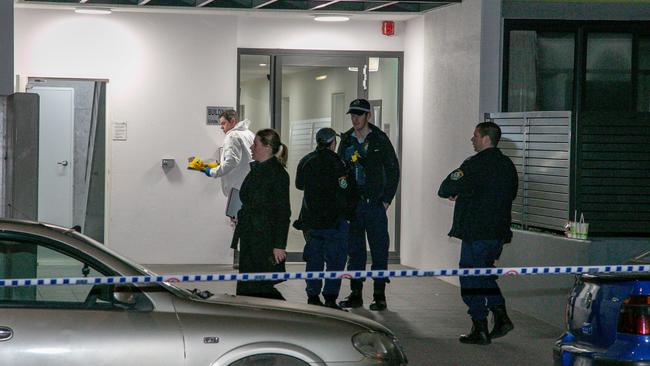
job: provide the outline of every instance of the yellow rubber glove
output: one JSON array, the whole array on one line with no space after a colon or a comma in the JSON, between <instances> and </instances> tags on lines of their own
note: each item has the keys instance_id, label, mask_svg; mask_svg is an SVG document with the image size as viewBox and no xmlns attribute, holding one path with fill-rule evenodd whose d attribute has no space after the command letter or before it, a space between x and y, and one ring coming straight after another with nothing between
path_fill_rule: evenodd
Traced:
<instances>
[{"instance_id":1,"label":"yellow rubber glove","mask_svg":"<svg viewBox=\"0 0 650 366\"><path fill-rule=\"evenodd\" d=\"M202 171L205 169L205 165L200 158L193 156L192 156L188 158L188 164L187 169Z\"/></svg>"}]
</instances>

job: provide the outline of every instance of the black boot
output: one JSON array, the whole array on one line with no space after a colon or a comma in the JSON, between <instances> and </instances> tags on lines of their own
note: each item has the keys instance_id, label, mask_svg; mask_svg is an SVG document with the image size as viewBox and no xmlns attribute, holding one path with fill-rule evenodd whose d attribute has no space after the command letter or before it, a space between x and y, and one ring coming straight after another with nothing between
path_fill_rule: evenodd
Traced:
<instances>
[{"instance_id":1,"label":"black boot","mask_svg":"<svg viewBox=\"0 0 650 366\"><path fill-rule=\"evenodd\" d=\"M470 333L466 335L461 335L458 340L462 343L470 344L487 345L491 343L491 341L488 332L488 324L487 319L483 320L476 320L472 319L473 325Z\"/></svg>"},{"instance_id":2,"label":"black boot","mask_svg":"<svg viewBox=\"0 0 650 366\"><path fill-rule=\"evenodd\" d=\"M381 294L383 295L373 295L374 301L370 304L369 309L373 311L382 311L386 309L387 308L387 304L385 295Z\"/></svg>"},{"instance_id":3,"label":"black boot","mask_svg":"<svg viewBox=\"0 0 650 366\"><path fill-rule=\"evenodd\" d=\"M324 305L326 307L338 310L347 311L336 303L337 295L324 295L325 300Z\"/></svg>"},{"instance_id":4,"label":"black boot","mask_svg":"<svg viewBox=\"0 0 650 366\"><path fill-rule=\"evenodd\" d=\"M386 310L387 306L385 294L385 290L386 282L375 282L374 285L373 303L370 304L369 309L373 311L381 311Z\"/></svg>"},{"instance_id":5,"label":"black boot","mask_svg":"<svg viewBox=\"0 0 650 366\"><path fill-rule=\"evenodd\" d=\"M510 319L507 314L505 305L498 305L490 309L493 313L494 317L494 327L489 334L490 338L499 338L505 336L509 332L514 329L514 325Z\"/></svg>"},{"instance_id":6,"label":"black boot","mask_svg":"<svg viewBox=\"0 0 650 366\"><path fill-rule=\"evenodd\" d=\"M362 295L363 283L361 280L351 280L351 288L352 292L347 298L339 303L340 307L345 308L357 308L363 306L363 299Z\"/></svg>"},{"instance_id":7,"label":"black boot","mask_svg":"<svg viewBox=\"0 0 650 366\"><path fill-rule=\"evenodd\" d=\"M324 305L321 300L319 296L320 295L308 295L308 299L307 303L310 305L324 306L322 305Z\"/></svg>"}]
</instances>

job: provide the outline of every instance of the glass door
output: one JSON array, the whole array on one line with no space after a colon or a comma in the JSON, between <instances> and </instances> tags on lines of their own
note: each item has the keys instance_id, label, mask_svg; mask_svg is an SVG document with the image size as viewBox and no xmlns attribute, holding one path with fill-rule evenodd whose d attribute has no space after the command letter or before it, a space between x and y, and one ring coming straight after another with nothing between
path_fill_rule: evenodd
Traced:
<instances>
[{"instance_id":1,"label":"glass door","mask_svg":"<svg viewBox=\"0 0 650 366\"><path fill-rule=\"evenodd\" d=\"M340 133L349 130L352 126L350 118L346 113L349 103L356 98L368 99L372 107L371 122L387 134L399 157L402 153L400 148L402 88L401 84L402 66L401 53L392 52L374 53L367 52L303 51L248 49L239 49L239 108L242 114L253 121L253 131L270 127L276 129L289 149L288 171L291 179L291 196L292 223L299 216L303 193L294 188L297 163L307 154L315 149L315 134L321 127L331 127ZM390 239L390 262L399 262L399 217L400 207L399 190L387 213ZM301 261L305 241L301 232L291 227L287 249L290 261Z\"/></svg>"},{"instance_id":2,"label":"glass door","mask_svg":"<svg viewBox=\"0 0 650 366\"><path fill-rule=\"evenodd\" d=\"M275 112L275 128L281 135L282 141L288 146L289 156L287 168L290 175L291 189L290 194L291 200L292 222L296 220L300 211L303 194L294 185L297 166L300 160L316 148L315 135L320 128L330 127L340 133L345 131L351 127L350 119L346 114L349 103L355 98L367 98L367 77L364 77L365 57L353 56L286 55L276 57ZM302 260L301 256L305 243L302 232L290 227L287 250L291 260Z\"/></svg>"},{"instance_id":3,"label":"glass door","mask_svg":"<svg viewBox=\"0 0 650 366\"><path fill-rule=\"evenodd\" d=\"M370 122L382 130L389 138L399 158L401 157L400 139L401 129L401 113L400 60L396 57L369 57L367 70L368 90L367 96L372 110ZM399 262L399 214L400 210L399 187L395 198L387 211L389 239L390 237L389 261ZM351 127L350 118L345 122Z\"/></svg>"}]
</instances>

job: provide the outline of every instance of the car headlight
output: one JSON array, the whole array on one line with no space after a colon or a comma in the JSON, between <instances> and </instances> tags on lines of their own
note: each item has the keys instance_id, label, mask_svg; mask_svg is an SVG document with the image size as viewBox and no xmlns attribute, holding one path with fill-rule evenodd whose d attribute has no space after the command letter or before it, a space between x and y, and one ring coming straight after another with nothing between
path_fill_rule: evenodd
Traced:
<instances>
[{"instance_id":1,"label":"car headlight","mask_svg":"<svg viewBox=\"0 0 650 366\"><path fill-rule=\"evenodd\" d=\"M407 361L405 356L396 338L383 333L368 331L364 332L358 333L352 337L353 346L361 353L365 356L376 360L389 361L391 365L405 365Z\"/></svg>"}]
</instances>

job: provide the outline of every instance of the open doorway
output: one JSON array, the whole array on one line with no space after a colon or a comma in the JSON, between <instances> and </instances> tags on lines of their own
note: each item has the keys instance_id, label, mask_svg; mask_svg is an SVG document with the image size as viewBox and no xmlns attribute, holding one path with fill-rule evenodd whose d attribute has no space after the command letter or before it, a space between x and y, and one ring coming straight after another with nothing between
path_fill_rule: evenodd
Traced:
<instances>
[{"instance_id":1,"label":"open doorway","mask_svg":"<svg viewBox=\"0 0 650 366\"><path fill-rule=\"evenodd\" d=\"M350 117L345 113L350 102L358 97L371 100L373 123L387 134L399 157L401 152L402 52L329 51L249 49L239 49L239 105L246 104L246 114L256 113L260 121L269 120L269 126L280 133L282 141L288 145L289 153L288 169L291 183L295 180L296 167L300 159L315 148L315 135L319 128L332 127L338 132L344 132L352 128ZM400 240L400 194L398 189L394 202L387 211L390 242L389 261L399 263ZM301 261L305 243L303 233L290 226L287 243L288 261ZM302 192L294 188L293 183L290 190L292 221L298 218L302 200Z\"/></svg>"},{"instance_id":2,"label":"open doorway","mask_svg":"<svg viewBox=\"0 0 650 366\"><path fill-rule=\"evenodd\" d=\"M38 220L68 227L78 226L83 233L101 242L104 242L105 205L106 109L106 80L48 78L29 78L26 89L28 93L39 94L38 153Z\"/></svg>"}]
</instances>

